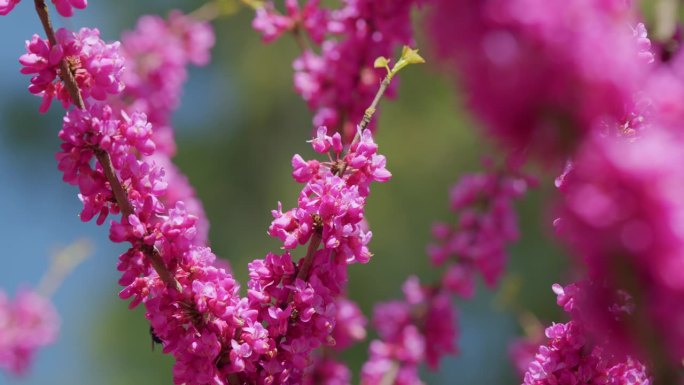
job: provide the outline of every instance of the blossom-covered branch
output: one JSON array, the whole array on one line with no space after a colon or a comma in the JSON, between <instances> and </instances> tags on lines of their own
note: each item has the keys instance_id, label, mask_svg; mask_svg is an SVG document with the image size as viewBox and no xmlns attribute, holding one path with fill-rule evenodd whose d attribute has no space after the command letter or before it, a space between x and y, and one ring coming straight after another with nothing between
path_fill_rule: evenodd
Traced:
<instances>
[{"instance_id":1,"label":"blossom-covered branch","mask_svg":"<svg viewBox=\"0 0 684 385\"><path fill-rule=\"evenodd\" d=\"M652 46L646 27L640 20L637 1L574 1L558 3L534 0L496 1L436 1L432 17L433 36L441 53L455 64L467 92L469 103L489 133L498 138L507 151L524 149L553 169L566 163L565 171L557 180L562 196L555 225L561 238L567 243L593 284L583 288L583 331L590 336L611 336L602 345L608 354L636 357L650 367L656 380L668 383L681 382L682 338L682 279L678 274L684 253L679 233L681 212L679 194L683 178L678 167L682 144L681 136L682 110L678 101L683 94L681 50L658 52L662 47ZM612 311L620 292L631 297L634 311L616 318ZM461 22L453 22L452 15L458 15Z\"/></svg>"},{"instance_id":2,"label":"blossom-covered branch","mask_svg":"<svg viewBox=\"0 0 684 385\"><path fill-rule=\"evenodd\" d=\"M506 245L519 237L518 226L513 201L521 197L535 180L524 175L514 167L509 167L501 171L495 170L490 162L485 162L487 172L464 175L452 189L450 196L450 207L457 218L453 224L438 223L433 226L433 235L438 243L428 246L428 254L434 266L441 267L448 263L440 282L430 285L421 284L417 277L411 276L403 285L404 299L376 305L373 318L373 325L378 332L380 339L371 342L369 359L362 369L362 385L401 384L421 384L418 374L418 367L425 362L432 369L438 368L441 359L444 355L457 353L455 345L458 333L456 322L457 314L452 297L471 298L475 292L475 275L478 271L489 286L496 286L503 272L507 258Z\"/></svg>"},{"instance_id":3,"label":"blossom-covered branch","mask_svg":"<svg viewBox=\"0 0 684 385\"><path fill-rule=\"evenodd\" d=\"M565 287L556 284L552 287L558 298L558 305L572 315L572 320L566 323L555 323L545 329L546 342L540 346L524 375L523 385L575 384L579 383L617 385L629 384L650 385L652 381L644 365L632 357L616 354L606 347L607 336L597 339L588 334L586 328L591 326L585 322L581 314L585 310L581 308L579 297L587 294L582 292L587 282L572 284ZM620 317L628 310L628 304L621 301L613 304L613 316Z\"/></svg>"},{"instance_id":4,"label":"blossom-covered branch","mask_svg":"<svg viewBox=\"0 0 684 385\"><path fill-rule=\"evenodd\" d=\"M164 352L175 355L174 382L187 384L264 383L300 383L311 363L311 351L322 345L333 345L338 302L347 278L346 265L357 262L367 263L372 255L366 247L372 234L363 227L364 207L372 181L385 182L392 176L385 168L385 158L378 153L370 131L359 127L357 140L345 147L339 133L330 136L323 126L311 142L315 151L328 155L329 162L305 161L298 155L293 158L293 178L305 184L297 208L284 212L279 207L268 233L281 239L286 252L280 255L272 254L251 263L247 297L241 297L238 286L229 271L215 265L215 258L210 249L197 242L197 217L188 212L184 202L165 199L168 187L165 171L153 158L157 150L155 132L145 113L135 111L136 105L160 102L152 96L158 88L147 79L136 83L136 71L130 72L135 87L127 93L135 102L123 104L110 96L105 103L98 102L103 94L119 94L124 87L111 88L110 84L122 84L122 56L119 43L107 45L100 40L96 30L83 29L79 34L59 32L67 38L53 42L34 37L36 49L23 57L22 63L44 88L35 91L48 102L65 87L77 87L84 103L67 112L59 136L63 143L57 157L66 182L78 186L84 207L80 218L86 221L96 217L98 224L103 224L109 214L122 214L120 220L111 222L110 239L115 242L129 242L131 247L120 258L122 298L130 298L132 307L144 302L154 335L164 346ZM380 90L368 114L370 119L392 76L405 65L416 61L416 51L407 49ZM308 243L306 255L295 265L289 251ZM62 62L70 63L69 72L75 79L57 80ZM172 14L170 22L188 26L181 16ZM164 113L154 119L161 124L165 123ZM64 107L68 108L70 99L61 97ZM147 109L152 118L160 109ZM149 19L145 26L156 26ZM61 57L52 52L66 52Z\"/></svg>"}]
</instances>

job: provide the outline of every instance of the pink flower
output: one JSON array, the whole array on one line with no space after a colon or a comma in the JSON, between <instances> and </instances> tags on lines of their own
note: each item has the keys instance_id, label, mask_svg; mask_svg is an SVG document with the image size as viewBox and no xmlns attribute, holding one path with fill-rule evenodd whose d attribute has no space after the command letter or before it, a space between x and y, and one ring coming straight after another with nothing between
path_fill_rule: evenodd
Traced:
<instances>
[{"instance_id":1,"label":"pink flower","mask_svg":"<svg viewBox=\"0 0 684 385\"><path fill-rule=\"evenodd\" d=\"M73 8L81 9L85 9L87 5L87 0L51 0L55 6L59 14L65 17L69 17L73 15ZM0 15L6 15L22 0L0 0Z\"/></svg>"},{"instance_id":2,"label":"pink flower","mask_svg":"<svg viewBox=\"0 0 684 385\"><path fill-rule=\"evenodd\" d=\"M60 63L64 60L73 75L86 102L89 97L101 101L106 99L107 95L120 93L124 87L121 78L125 61L119 52L119 43L106 44L100 39L98 30L83 28L77 34L62 28L56 32L57 45L51 48L48 42L35 34L31 40L26 42L27 54L22 55L19 60L23 67L20 71L25 74L34 74L29 89L31 93L41 96L44 100L39 111L46 112L54 97L61 101L65 109L72 103L71 98L64 84L60 78Z\"/></svg>"},{"instance_id":3,"label":"pink flower","mask_svg":"<svg viewBox=\"0 0 684 385\"><path fill-rule=\"evenodd\" d=\"M197 21L177 11L171 11L167 20L155 15L142 16L138 21L135 30L126 32L122 35L122 51L126 61L126 67L123 74L125 84L124 97L131 100L128 110L145 112L155 127L155 140L163 152L169 156L175 154L175 146L170 121L171 113L178 107L183 85L187 77L187 68L189 64L206 65L210 58L210 52L216 40L213 31L208 23Z\"/></svg>"},{"instance_id":4,"label":"pink flower","mask_svg":"<svg viewBox=\"0 0 684 385\"><path fill-rule=\"evenodd\" d=\"M294 25L294 21L289 17L278 14L272 3L266 3L264 6L260 7L256 10L255 17L252 23L252 27L261 33L264 41L268 43L276 39L286 31L291 29Z\"/></svg>"},{"instance_id":5,"label":"pink flower","mask_svg":"<svg viewBox=\"0 0 684 385\"><path fill-rule=\"evenodd\" d=\"M463 1L435 0L430 23L431 35L441 56L460 73L470 107L485 126L486 131L497 138L507 148L514 151L525 149L547 160L562 163L587 134L601 129L604 121L619 121L642 85L649 70L647 62L652 60L645 29L637 24L634 15L639 13L631 2L609 0L601 1L585 0L558 2L539 0L467 0Z\"/></svg>"},{"instance_id":6,"label":"pink flower","mask_svg":"<svg viewBox=\"0 0 684 385\"><path fill-rule=\"evenodd\" d=\"M339 297L336 301L336 324L332 335L335 341L335 349L341 350L346 348L356 342L363 341L366 337L366 325L368 321L361 311L356 303L344 297Z\"/></svg>"},{"instance_id":7,"label":"pink flower","mask_svg":"<svg viewBox=\"0 0 684 385\"><path fill-rule=\"evenodd\" d=\"M440 265L451 259L455 259L460 267L449 269L444 277L445 286L465 297L472 294L473 286L472 275L477 269L484 278L486 283L491 286L495 285L503 272L507 258L506 245L518 238L518 227L513 202L524 194L529 186L535 183L533 179L513 170L497 171L491 168L483 173L463 175L450 191L450 209L459 217L456 225L437 224L433 229L437 242L428 246L428 253L434 265Z\"/></svg>"},{"instance_id":8,"label":"pink flower","mask_svg":"<svg viewBox=\"0 0 684 385\"><path fill-rule=\"evenodd\" d=\"M0 368L8 371L13 374L18 375L24 374L28 369L37 349L50 344L56 339L59 326L59 318L53 306L49 300L30 290L24 289L18 292L14 301L9 300L4 292L0 290Z\"/></svg>"},{"instance_id":9,"label":"pink flower","mask_svg":"<svg viewBox=\"0 0 684 385\"><path fill-rule=\"evenodd\" d=\"M605 285L587 286L583 305L585 316L591 319L589 331L598 335L610 334L614 336L609 347L612 351L625 352L637 356L649 348L636 335L648 333L675 366L684 353L684 334L679 325L684 313L684 286L678 273L683 265L684 236L681 231L684 208L679 197L684 191L684 176L680 164L682 140L679 131L654 126L634 142L625 138L599 137L587 141L573 161L574 167L567 177L562 191L564 199L558 210L563 222L560 235L586 264L590 278ZM570 308L579 306L566 289L559 296L559 302ZM619 291L627 288L634 300L624 301ZM625 309L623 317L616 317L613 310ZM638 314L638 323L629 313ZM615 302L632 302L629 306ZM616 270L629 273L616 275Z\"/></svg>"},{"instance_id":10,"label":"pink flower","mask_svg":"<svg viewBox=\"0 0 684 385\"><path fill-rule=\"evenodd\" d=\"M148 203L150 211L158 205L157 195L161 195L167 186L161 179L163 172L153 164L138 161L130 152L132 148L142 154L151 154L155 147L151 139L151 126L147 123L144 115L138 114L131 116L123 114L118 118L109 106L93 105L87 110L73 109L65 116L62 130L58 133L63 142L60 152L56 156L59 163L58 167L64 174L63 179L70 184L80 186L81 198L85 205L80 219L87 221L97 215L101 225L110 211L118 212L119 208L115 205L114 200L102 168L98 163L94 168L91 164L97 148L108 151L115 169L127 168L121 175L124 180L129 180L131 197L140 208L145 206L147 197L153 199Z\"/></svg>"},{"instance_id":11,"label":"pink flower","mask_svg":"<svg viewBox=\"0 0 684 385\"><path fill-rule=\"evenodd\" d=\"M315 151L321 154L328 152L332 146L332 138L327 135L327 127L319 127L317 131L316 137L310 141L314 150Z\"/></svg>"},{"instance_id":12,"label":"pink flower","mask_svg":"<svg viewBox=\"0 0 684 385\"><path fill-rule=\"evenodd\" d=\"M0 0L0 16L3 16L8 14L21 0Z\"/></svg>"},{"instance_id":13,"label":"pink flower","mask_svg":"<svg viewBox=\"0 0 684 385\"><path fill-rule=\"evenodd\" d=\"M457 322L458 316L455 308L452 304L452 299L446 292L442 291L431 298L425 318L424 331L426 347L426 363L433 369L438 368L440 362L443 357L450 354L456 354L457 350L455 343L458 337L457 327Z\"/></svg>"},{"instance_id":14,"label":"pink flower","mask_svg":"<svg viewBox=\"0 0 684 385\"><path fill-rule=\"evenodd\" d=\"M269 235L280 238L286 249L291 249L307 242L314 233L319 232L326 249L333 249L350 263L358 262L367 263L371 256L367 246L372 236L371 232L364 230L362 223L366 198L371 182L386 182L392 177L387 169L384 156L377 154L378 147L375 143L369 130L365 130L360 136L360 140L352 145L347 154L342 156L342 143L340 133L329 135L326 127L320 127L315 138L310 141L315 151L321 153L332 151L335 158L330 157L330 162L320 162L316 160L305 161L301 156L295 155L292 160L293 178L301 183L307 183L300 194L297 207L283 213L280 202L277 210L272 211L274 218L269 229Z\"/></svg>"},{"instance_id":15,"label":"pink flower","mask_svg":"<svg viewBox=\"0 0 684 385\"><path fill-rule=\"evenodd\" d=\"M350 370L345 364L338 362L332 358L326 357L319 357L313 363L313 367L309 375L304 378L303 385L347 385L351 384L352 375Z\"/></svg>"},{"instance_id":16,"label":"pink flower","mask_svg":"<svg viewBox=\"0 0 684 385\"><path fill-rule=\"evenodd\" d=\"M616 355L605 349L605 343L609 341L609 336L605 335L598 339L592 338L588 335L586 328L592 326L583 321L580 314L583 310L575 307L572 312L573 320L566 323L554 323L544 331L547 341L539 346L536 354L524 374L524 385L544 385L590 383L617 385L651 385L651 380L644 365L621 352ZM572 292L578 293L578 286L573 284L564 289L558 285L554 285L554 291L559 293L559 299L567 293Z\"/></svg>"},{"instance_id":17,"label":"pink flower","mask_svg":"<svg viewBox=\"0 0 684 385\"><path fill-rule=\"evenodd\" d=\"M73 8L81 9L85 9L87 5L87 0L51 0L55 6L60 15L65 17L69 17L73 15Z\"/></svg>"},{"instance_id":18,"label":"pink flower","mask_svg":"<svg viewBox=\"0 0 684 385\"><path fill-rule=\"evenodd\" d=\"M320 0L306 0L306 5L302 8L300 8L297 0L286 0L285 4L287 15L283 15L278 12L270 0L257 9L252 25L253 28L262 34L263 41L267 43L271 42L278 38L285 32L292 31L296 28L302 28L315 43L320 44L323 39L326 32L327 18L327 12L320 8Z\"/></svg>"},{"instance_id":19,"label":"pink flower","mask_svg":"<svg viewBox=\"0 0 684 385\"><path fill-rule=\"evenodd\" d=\"M647 64L653 63L655 60L654 54L651 49L651 42L648 36L646 28L643 23L638 23L633 30L633 36L636 40L637 46L639 51L638 56Z\"/></svg>"},{"instance_id":20,"label":"pink flower","mask_svg":"<svg viewBox=\"0 0 684 385\"><path fill-rule=\"evenodd\" d=\"M475 293L475 277L471 267L467 265L462 265L457 263L448 267L447 270L442 279L442 283L445 288L465 299L471 299Z\"/></svg>"},{"instance_id":21,"label":"pink flower","mask_svg":"<svg viewBox=\"0 0 684 385\"><path fill-rule=\"evenodd\" d=\"M118 268L121 272L121 298L130 299L130 306L144 305L154 333L162 342L165 352L175 356L174 381L191 385L210 383L222 384L230 374L247 383L276 380L280 383L301 383L313 361L311 354L316 347L336 345L335 334L343 345L363 336L363 316L354 312L338 313L338 300L342 297L347 281L347 264L367 261L372 257L367 245L372 237L364 220L364 208L371 182L386 182L391 176L369 131L362 132L358 141L345 154L340 134L329 135L323 128L312 143L314 148L330 153L327 161L304 161L301 157L293 159L294 177L305 184L296 207L284 212L279 206L269 232L282 240L285 248L294 248L315 238L306 257L294 264L289 254L267 256L250 264L250 278L246 297L241 297L238 286L230 273L215 263L216 257L198 241L198 220L181 198L168 197L169 176L164 168L168 166L169 147L164 146L162 157L155 157L157 132L150 120L165 124L175 95L170 95L149 118L143 113L129 113L136 105L109 106L89 103L86 109L69 111L59 136L63 143L57 157L66 181L79 186L84 207L81 219L88 220L96 216L101 224L110 213L124 211L112 191L111 171L120 183L130 204L122 218L111 223L110 238L116 242L128 242L131 248L120 256ZM132 73L134 86L131 91L140 91L142 106L153 106L155 93L176 90L159 87L144 76L148 74L140 68ZM408 333L405 356L423 355L419 336ZM152 67L160 72L178 70L176 81L186 75L183 67L189 59L185 58L169 67ZM153 17L141 23L141 29L162 30L167 27ZM194 40L184 35L182 44L168 49L184 54ZM346 315L349 324L335 332L338 314ZM130 46L150 47L144 37L135 36ZM106 170L100 162L106 153L114 170ZM188 22L171 21L179 30L188 27ZM50 68L50 53L38 57ZM30 65L36 68L43 63L37 60ZM174 60L178 57L169 54L165 59ZM37 43L35 52L42 49Z\"/></svg>"},{"instance_id":22,"label":"pink flower","mask_svg":"<svg viewBox=\"0 0 684 385\"><path fill-rule=\"evenodd\" d=\"M388 370L398 370L397 383L416 383L407 381L418 381L417 367L425 361L432 369L437 368L442 357L457 352L455 345L457 337L456 322L457 316L450 297L446 291L421 285L417 277L410 277L403 285L405 300L382 303L375 306L373 318L373 325L379 334L379 339L371 342L369 359L362 368L362 384L378 384Z\"/></svg>"}]
</instances>

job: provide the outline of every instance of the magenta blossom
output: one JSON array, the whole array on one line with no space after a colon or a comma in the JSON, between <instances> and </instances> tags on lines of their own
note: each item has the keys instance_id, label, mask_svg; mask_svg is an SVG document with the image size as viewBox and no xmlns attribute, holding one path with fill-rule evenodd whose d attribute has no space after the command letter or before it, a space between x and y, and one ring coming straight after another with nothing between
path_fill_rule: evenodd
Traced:
<instances>
[{"instance_id":1,"label":"magenta blossom","mask_svg":"<svg viewBox=\"0 0 684 385\"><path fill-rule=\"evenodd\" d=\"M175 155L175 144L173 140L173 131L170 126L171 122L171 113L178 107L183 85L186 81L189 64L206 65L210 58L210 51L216 39L209 23L197 21L177 11L171 11L166 21L161 16L151 15L143 16L138 20L135 30L124 33L122 39L122 52L127 61L123 77L126 87L123 96L132 103L126 106L127 110L145 112L155 127L155 140L161 151L170 156Z\"/></svg>"},{"instance_id":2,"label":"magenta blossom","mask_svg":"<svg viewBox=\"0 0 684 385\"><path fill-rule=\"evenodd\" d=\"M4 16L8 14L21 0L0 0L0 15Z\"/></svg>"},{"instance_id":3,"label":"magenta blossom","mask_svg":"<svg viewBox=\"0 0 684 385\"><path fill-rule=\"evenodd\" d=\"M576 306L574 300L580 293L580 288L573 284L564 288L559 285L554 285L554 291L558 296L558 304L571 313L573 319L567 323L555 323L545 330L546 342L540 345L536 354L524 374L523 385L592 384L619 385L650 385L652 381L647 373L646 367L641 363L628 356L613 354L604 348L607 336L597 340L587 333L586 327L591 326L584 322L580 313L584 310Z\"/></svg>"},{"instance_id":4,"label":"magenta blossom","mask_svg":"<svg viewBox=\"0 0 684 385\"><path fill-rule=\"evenodd\" d=\"M191 385L226 384L229 377L234 376L247 383L301 383L314 363L312 351L322 346L336 346L335 331L338 314L337 302L346 287L348 263L367 261L371 256L366 246L370 238L363 222L363 207L371 181L387 181L390 175L369 131L364 131L344 156L339 133L329 137L324 129L311 143L316 151L332 150L336 156L311 173L300 197L301 221L293 224L309 237L308 254L295 264L288 252L281 255L272 254L251 263L247 297L240 297L239 286L228 271L217 265L210 249L197 244L197 218L190 214L182 200L169 207L162 198L168 189L166 172L151 160L156 147L152 139L153 130L143 114L129 115L122 111L116 112L109 106L93 105L85 110L72 110L66 116L60 136L64 143L57 157L66 181L79 187L84 208L81 218L86 221L97 215L99 224L111 213L124 212L122 219L111 222L110 239L115 242L127 242L131 247L120 256L118 267L122 274L119 283L124 286L119 297L130 300L131 308L143 302L155 336L161 340L165 351L175 356L174 381ZM342 344L358 337L362 321L353 313L343 316L350 320L350 329L339 334ZM107 163L101 163L109 156L112 171L124 190L131 207L118 207L121 201L114 193ZM285 224L281 231L293 231L292 224Z\"/></svg>"},{"instance_id":5,"label":"magenta blossom","mask_svg":"<svg viewBox=\"0 0 684 385\"><path fill-rule=\"evenodd\" d=\"M304 30L315 43L320 44L323 40L327 32L328 18L329 18L328 11L320 7L320 0L306 0L306 4L302 7L300 7L297 0L285 0L286 15L282 15L276 11L272 2L268 2L256 10L256 14L252 24L253 28L261 33L264 41L268 43L278 38L285 32L290 31L299 33L299 29Z\"/></svg>"},{"instance_id":6,"label":"magenta blossom","mask_svg":"<svg viewBox=\"0 0 684 385\"><path fill-rule=\"evenodd\" d=\"M601 129L605 121L620 121L649 72L648 62L653 60L645 28L636 21L636 2L617 0L585 0L563 1L529 0L434 0L430 29L439 53L445 60L445 64L456 69L460 75L469 105L488 131L509 149L518 150L527 149L536 155L563 162L587 133Z\"/></svg>"},{"instance_id":7,"label":"magenta blossom","mask_svg":"<svg viewBox=\"0 0 684 385\"><path fill-rule=\"evenodd\" d=\"M292 160L294 179L306 184L299 196L298 207L283 213L281 204L273 213L274 219L269 229L269 234L280 239L286 249L291 249L300 244L306 244L315 232L320 232L324 247L343 257L350 263L356 262L367 263L371 256L367 246L373 233L365 230L363 224L365 203L371 182L387 182L392 175L387 171L385 157L377 153L377 147L369 130L364 130L346 155L342 155L342 145L340 133L329 136L325 127L321 127L311 143L314 150L320 153L332 152L331 162L305 161L297 154Z\"/></svg>"},{"instance_id":8,"label":"magenta blossom","mask_svg":"<svg viewBox=\"0 0 684 385\"><path fill-rule=\"evenodd\" d=\"M166 175L168 187L165 195L159 198L166 206L173 207L178 202L184 202L186 211L197 218L196 228L198 234L192 241L200 247L208 244L209 223L202 205L188 179L173 163L171 157L177 152L173 129L171 125L171 115L178 106L183 85L186 80L189 65L207 65L211 56L210 52L215 40L213 31L209 23L197 21L177 11L172 11L166 20L158 16L144 16L139 19L135 30L123 33L121 48L126 61L123 77L126 86L115 108L134 114L144 112L152 126L152 138L157 150L148 160L164 169Z\"/></svg>"},{"instance_id":9,"label":"magenta blossom","mask_svg":"<svg viewBox=\"0 0 684 385\"><path fill-rule=\"evenodd\" d=\"M443 281L445 287L465 298L471 297L474 292L474 272L479 272L489 286L495 286L503 273L508 258L506 250L507 245L516 240L519 235L517 216L513 205L514 201L524 195L529 186L535 183L533 179L513 170L497 171L488 165L489 170L483 173L465 174L450 190L450 209L457 215L457 219L453 224L437 223L432 228L436 243L429 245L427 251L433 265L440 266L451 260L457 262L448 269Z\"/></svg>"},{"instance_id":10,"label":"magenta blossom","mask_svg":"<svg viewBox=\"0 0 684 385\"><path fill-rule=\"evenodd\" d=\"M49 107L53 98L60 100L66 110L72 102L71 97L60 77L64 76L60 62L65 61L68 68L78 85L82 95L86 102L88 97L101 101L106 99L108 95L120 93L123 89L124 85L121 79L124 65L124 60L119 51L119 43L106 44L100 39L98 30L83 28L77 34L62 28L56 32L57 46L50 47L49 42L35 35L26 44L27 54L22 55L19 60L23 67L20 72L33 75L29 91L44 98L39 111L45 112Z\"/></svg>"},{"instance_id":11,"label":"magenta blossom","mask_svg":"<svg viewBox=\"0 0 684 385\"><path fill-rule=\"evenodd\" d=\"M73 15L73 8L84 10L87 6L87 0L51 0L55 6L60 15L65 17L69 17Z\"/></svg>"},{"instance_id":12,"label":"magenta blossom","mask_svg":"<svg viewBox=\"0 0 684 385\"><path fill-rule=\"evenodd\" d=\"M336 302L337 311L335 328L332 335L336 342L335 349L340 350L344 349L357 342L364 340L367 334L366 325L368 321L361 311L356 303L344 297L339 297Z\"/></svg>"},{"instance_id":13,"label":"magenta blossom","mask_svg":"<svg viewBox=\"0 0 684 385\"><path fill-rule=\"evenodd\" d=\"M24 289L18 292L14 301L9 300L4 292L0 290L0 369L6 370L13 374L18 375L24 374L31 364L34 355L37 349L52 343L56 339L59 326L59 318L51 302L35 292Z\"/></svg>"},{"instance_id":14,"label":"magenta blossom","mask_svg":"<svg viewBox=\"0 0 684 385\"><path fill-rule=\"evenodd\" d=\"M333 359L328 357L322 357L316 359L312 367L311 374L305 378L303 385L350 385L352 377L351 372L348 366Z\"/></svg>"},{"instance_id":15,"label":"magenta blossom","mask_svg":"<svg viewBox=\"0 0 684 385\"><path fill-rule=\"evenodd\" d=\"M73 8L81 9L85 9L87 5L87 0L51 0L60 14L65 17L69 17L73 15ZM0 0L0 15L6 15L22 0Z\"/></svg>"},{"instance_id":16,"label":"magenta blossom","mask_svg":"<svg viewBox=\"0 0 684 385\"><path fill-rule=\"evenodd\" d=\"M682 141L679 131L652 127L637 140L597 137L585 143L573 161L573 168L565 178L562 190L564 200L559 206L561 236L587 265L589 277L605 284L587 286L584 304L585 315L591 318L590 331L600 335L613 334L611 348L618 352L628 352L635 356L657 354L650 349L657 348L660 356L669 357L673 363L679 363L684 353L684 332L681 327L684 316L684 287L679 273L684 265L684 236L681 231L684 208L679 197L684 191L684 174L680 166ZM617 317L610 311L620 290L633 297L634 316ZM648 335L648 341L641 340L638 335Z\"/></svg>"},{"instance_id":17,"label":"magenta blossom","mask_svg":"<svg viewBox=\"0 0 684 385\"><path fill-rule=\"evenodd\" d=\"M373 318L373 325L378 332L379 340L371 341L368 361L364 364L361 374L361 384L366 385L384 384L389 373L396 372L395 383L408 385L421 383L418 377L419 365L426 362L431 368L437 368L442 357L448 354L455 354L457 350L455 346L457 335L456 323L457 313L451 303L451 298L446 291L421 285L417 277L410 277L403 286L405 301L393 301L376 305Z\"/></svg>"}]
</instances>

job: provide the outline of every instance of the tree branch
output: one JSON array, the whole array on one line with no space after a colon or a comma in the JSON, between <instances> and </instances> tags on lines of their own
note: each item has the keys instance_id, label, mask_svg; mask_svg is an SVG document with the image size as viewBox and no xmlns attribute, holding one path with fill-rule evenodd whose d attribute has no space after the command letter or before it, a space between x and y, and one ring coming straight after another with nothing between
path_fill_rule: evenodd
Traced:
<instances>
[{"instance_id":1,"label":"tree branch","mask_svg":"<svg viewBox=\"0 0 684 385\"><path fill-rule=\"evenodd\" d=\"M101 149L96 149L95 154L98 161L102 166L106 177L108 180L116 201L120 209L124 219L135 213L132 205L129 200L126 192L118 178L112 164L110 155L105 151ZM155 247L150 247L146 255L160 278L167 286L172 287L181 292L183 288L171 272L167 269L159 252ZM66 59L63 58L60 63L60 76L66 87L74 104L80 109L85 109L85 105L80 90ZM49 14L49 10L44 0L35 0L35 7L46 34L51 47L57 46L56 37Z\"/></svg>"},{"instance_id":2,"label":"tree branch","mask_svg":"<svg viewBox=\"0 0 684 385\"><path fill-rule=\"evenodd\" d=\"M60 64L60 77L64 83L74 104L80 109L84 109L85 105L77 83L67 61L63 58ZM44 29L51 47L57 46L56 36L50 19L48 8L44 0L35 0L35 7Z\"/></svg>"},{"instance_id":3,"label":"tree branch","mask_svg":"<svg viewBox=\"0 0 684 385\"><path fill-rule=\"evenodd\" d=\"M308 246L306 255L303 258L303 262L301 267L297 274L296 279L300 279L307 282L310 270L312 266L315 254L319 247L322 240L322 236L319 230L317 228L312 236L312 237ZM287 303L291 303L294 298L294 290L291 290L289 294Z\"/></svg>"}]
</instances>

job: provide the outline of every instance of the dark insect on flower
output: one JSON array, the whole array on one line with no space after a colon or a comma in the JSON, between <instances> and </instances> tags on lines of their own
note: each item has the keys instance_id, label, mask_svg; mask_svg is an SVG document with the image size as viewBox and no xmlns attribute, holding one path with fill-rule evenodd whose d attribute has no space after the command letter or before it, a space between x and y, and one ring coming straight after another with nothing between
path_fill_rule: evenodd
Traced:
<instances>
[{"instance_id":1,"label":"dark insect on flower","mask_svg":"<svg viewBox=\"0 0 684 385\"><path fill-rule=\"evenodd\" d=\"M150 326L149 331L151 338L151 347L154 352L155 343L156 344L162 344L163 346L163 341L156 335L152 326Z\"/></svg>"}]
</instances>

